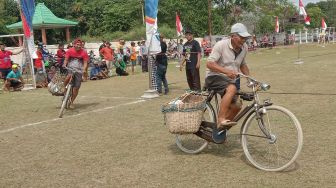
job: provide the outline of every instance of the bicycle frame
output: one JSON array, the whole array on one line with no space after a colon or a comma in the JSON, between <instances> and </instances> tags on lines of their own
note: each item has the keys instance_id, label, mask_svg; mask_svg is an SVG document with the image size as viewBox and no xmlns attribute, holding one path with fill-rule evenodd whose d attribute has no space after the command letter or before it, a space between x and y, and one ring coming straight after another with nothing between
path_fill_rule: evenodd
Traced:
<instances>
[{"instance_id":1,"label":"bicycle frame","mask_svg":"<svg viewBox=\"0 0 336 188\"><path fill-rule=\"evenodd\" d=\"M248 76L241 74L240 73L241 76L246 78L249 82L248 87L252 88L253 101L252 103L248 105L244 108L236 115L232 121L238 122L239 121L247 114L248 114L248 118L252 113L256 113L256 115L258 123L260 130L264 133L265 137L264 138L272 139L270 133L266 130L262 117L261 113L266 113L261 109L266 106L270 106L273 104L269 101L271 100L265 100L261 105L258 93L259 88L263 83L260 82ZM217 118L220 106L219 102L218 95L215 91L210 91L210 92L207 97L206 101L210 103L214 96L215 100L215 111ZM247 118L246 117L242 125L241 129L241 131L247 120ZM236 94L242 96L248 94L239 92ZM264 85L268 90L270 86L266 85ZM220 131L219 134L223 133L225 131ZM249 135L252 136L258 136L256 135Z\"/></svg>"}]
</instances>

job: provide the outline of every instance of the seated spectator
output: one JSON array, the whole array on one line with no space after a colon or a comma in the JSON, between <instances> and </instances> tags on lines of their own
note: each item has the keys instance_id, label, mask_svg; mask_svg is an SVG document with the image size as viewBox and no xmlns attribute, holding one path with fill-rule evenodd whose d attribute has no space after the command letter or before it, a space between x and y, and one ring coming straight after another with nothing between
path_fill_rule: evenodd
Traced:
<instances>
[{"instance_id":1,"label":"seated spectator","mask_svg":"<svg viewBox=\"0 0 336 188\"><path fill-rule=\"evenodd\" d=\"M24 86L24 81L20 72L18 69L18 65L17 64L13 64L12 67L12 71L8 74L7 75L4 87L4 91L10 91L11 86L12 87L14 91L20 91Z\"/></svg>"},{"instance_id":2,"label":"seated spectator","mask_svg":"<svg viewBox=\"0 0 336 188\"><path fill-rule=\"evenodd\" d=\"M89 75L90 80L97 80L99 77L100 68L98 63L96 62L95 61L93 65L90 69L90 77Z\"/></svg>"},{"instance_id":3,"label":"seated spectator","mask_svg":"<svg viewBox=\"0 0 336 188\"><path fill-rule=\"evenodd\" d=\"M47 74L48 79L48 83L53 79L56 73L56 67L54 66L52 66L49 70Z\"/></svg>"},{"instance_id":4,"label":"seated spectator","mask_svg":"<svg viewBox=\"0 0 336 188\"><path fill-rule=\"evenodd\" d=\"M103 60L99 66L100 68L100 73L102 77L102 79L108 78L109 77L108 74L109 76L109 71L106 61Z\"/></svg>"},{"instance_id":5,"label":"seated spectator","mask_svg":"<svg viewBox=\"0 0 336 188\"><path fill-rule=\"evenodd\" d=\"M47 75L42 69L38 69L40 70L37 70L36 77L36 87L39 88L43 88L48 86L48 80Z\"/></svg>"},{"instance_id":6,"label":"seated spectator","mask_svg":"<svg viewBox=\"0 0 336 188\"><path fill-rule=\"evenodd\" d=\"M117 59L115 63L116 70L116 74L120 76L126 76L130 75L126 72L126 64L123 60L123 56L121 54L117 54Z\"/></svg>"}]
</instances>

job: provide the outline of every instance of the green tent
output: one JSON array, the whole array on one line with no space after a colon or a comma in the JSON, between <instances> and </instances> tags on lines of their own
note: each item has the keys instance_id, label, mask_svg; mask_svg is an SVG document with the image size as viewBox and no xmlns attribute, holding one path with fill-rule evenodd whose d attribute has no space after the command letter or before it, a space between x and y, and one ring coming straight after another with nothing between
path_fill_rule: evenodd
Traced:
<instances>
[{"instance_id":1,"label":"green tent","mask_svg":"<svg viewBox=\"0 0 336 188\"><path fill-rule=\"evenodd\" d=\"M69 41L70 39L70 34L69 27L75 26L79 23L77 22L71 21L56 17L44 4L45 3L38 3L36 7L35 6L35 10L33 18L33 28L36 29L41 29L42 35L42 42L46 44L47 43L46 38L46 34L45 30L47 29L60 28L66 28L66 35L67 39L65 40ZM22 23L21 21L10 25L5 26L9 29L17 29L22 30Z\"/></svg>"}]
</instances>

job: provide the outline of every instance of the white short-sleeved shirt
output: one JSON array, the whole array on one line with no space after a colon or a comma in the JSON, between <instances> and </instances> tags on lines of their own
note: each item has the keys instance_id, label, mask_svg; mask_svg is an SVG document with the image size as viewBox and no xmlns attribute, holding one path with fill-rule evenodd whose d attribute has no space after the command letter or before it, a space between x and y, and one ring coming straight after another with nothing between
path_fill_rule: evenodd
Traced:
<instances>
[{"instance_id":1,"label":"white short-sleeved shirt","mask_svg":"<svg viewBox=\"0 0 336 188\"><path fill-rule=\"evenodd\" d=\"M246 43L243 45L242 50L238 56L236 58L231 42L231 38L229 37L230 38L225 38L215 44L210 55L207 60L211 62L214 62L223 67L230 70L239 71L241 65L246 64L245 59L248 49L248 47ZM220 73L214 72L208 69L207 69L206 73L206 77L214 75L221 75Z\"/></svg>"}]
</instances>

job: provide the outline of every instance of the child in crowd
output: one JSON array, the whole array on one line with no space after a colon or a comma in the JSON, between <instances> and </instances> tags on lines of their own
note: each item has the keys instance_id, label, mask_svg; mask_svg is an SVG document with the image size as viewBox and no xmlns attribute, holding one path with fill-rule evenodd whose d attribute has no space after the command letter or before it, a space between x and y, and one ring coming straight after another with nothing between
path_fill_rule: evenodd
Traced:
<instances>
[{"instance_id":1,"label":"child in crowd","mask_svg":"<svg viewBox=\"0 0 336 188\"><path fill-rule=\"evenodd\" d=\"M130 52L131 56L130 54L131 68L132 74L134 74L135 70L136 63L137 57L136 49L135 46L135 42L131 42L131 47Z\"/></svg>"}]
</instances>

